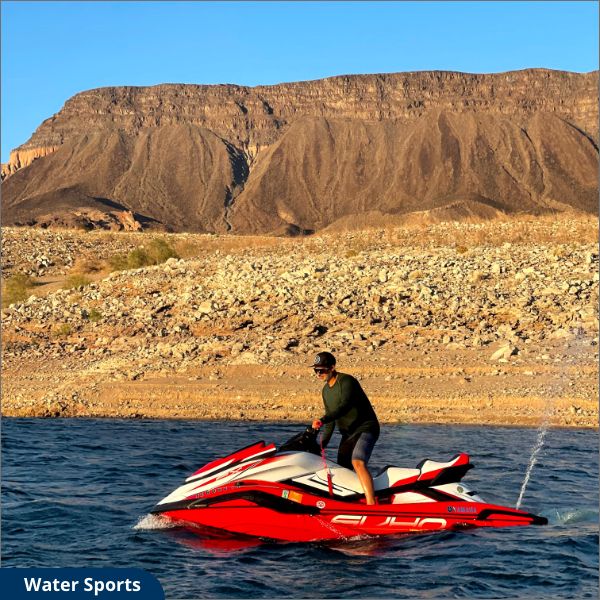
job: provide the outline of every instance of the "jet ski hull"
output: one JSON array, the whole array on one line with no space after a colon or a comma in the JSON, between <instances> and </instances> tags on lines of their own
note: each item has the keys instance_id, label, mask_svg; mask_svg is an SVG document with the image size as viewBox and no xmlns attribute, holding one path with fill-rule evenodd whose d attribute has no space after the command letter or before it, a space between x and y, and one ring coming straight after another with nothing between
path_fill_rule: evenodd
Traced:
<instances>
[{"instance_id":1,"label":"jet ski hull","mask_svg":"<svg viewBox=\"0 0 600 600\"><path fill-rule=\"evenodd\" d=\"M463 475L472 467L467 454L456 454L447 464L424 460L414 469L387 467L373 478L378 504L367 506L356 473L315 455L315 451L294 451L294 447L282 449L259 442L205 465L186 479L185 483L156 505L152 511L191 528L203 527L256 538L295 542L344 539L360 536L377 536L463 529L477 527L499 527L541 525L548 523L546 519L524 511L488 503L461 482Z\"/></svg>"},{"instance_id":2,"label":"jet ski hull","mask_svg":"<svg viewBox=\"0 0 600 600\"><path fill-rule=\"evenodd\" d=\"M208 527L226 531L230 533L282 541L304 542L350 538L363 535L374 536L430 532L444 530L459 530L476 527L498 527L521 526L546 523L546 519L523 511L485 503L463 502L440 502L405 504L380 504L369 506L363 503L342 502L311 495L302 490L282 487L267 493L257 488L246 488L237 492L227 491L222 492L222 500L217 496L192 503L188 506L156 507L155 512L185 525ZM290 494L295 500L289 500Z\"/></svg>"}]
</instances>

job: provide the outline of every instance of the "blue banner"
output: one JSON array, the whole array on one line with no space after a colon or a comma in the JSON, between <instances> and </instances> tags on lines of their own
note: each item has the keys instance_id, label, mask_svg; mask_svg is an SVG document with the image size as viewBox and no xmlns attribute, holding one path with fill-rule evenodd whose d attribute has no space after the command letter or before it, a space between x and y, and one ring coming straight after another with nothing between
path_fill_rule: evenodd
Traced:
<instances>
[{"instance_id":1,"label":"blue banner","mask_svg":"<svg viewBox=\"0 0 600 600\"><path fill-rule=\"evenodd\" d=\"M3 597L12 600L25 600L37 598L71 600L119 600L123 599L150 600L164 600L164 592L160 583L155 576L141 569L133 568L0 568L0 589Z\"/></svg>"}]
</instances>

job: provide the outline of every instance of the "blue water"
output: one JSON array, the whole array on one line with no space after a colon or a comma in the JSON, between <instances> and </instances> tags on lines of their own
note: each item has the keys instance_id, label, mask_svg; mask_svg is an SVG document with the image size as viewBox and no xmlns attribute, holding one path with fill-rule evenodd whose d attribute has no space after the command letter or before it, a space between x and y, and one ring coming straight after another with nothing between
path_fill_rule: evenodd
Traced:
<instances>
[{"instance_id":1,"label":"blue water","mask_svg":"<svg viewBox=\"0 0 600 600\"><path fill-rule=\"evenodd\" d=\"M259 424L153 421L2 419L2 567L140 567L158 576L169 599L206 598L588 598L598 598L598 432L589 430L549 430L526 492L521 508L548 517L549 526L429 534L328 544L231 543L227 540L209 540L178 529L165 529L158 519L147 514L154 504L182 482L184 477L209 460L260 439L280 443L300 430L300 425L268 423ZM458 451L469 452L475 465L464 481L490 502L515 506L537 432L531 429L423 426L385 426L370 463L374 468L391 463L413 467L424 457L445 461Z\"/></svg>"}]
</instances>

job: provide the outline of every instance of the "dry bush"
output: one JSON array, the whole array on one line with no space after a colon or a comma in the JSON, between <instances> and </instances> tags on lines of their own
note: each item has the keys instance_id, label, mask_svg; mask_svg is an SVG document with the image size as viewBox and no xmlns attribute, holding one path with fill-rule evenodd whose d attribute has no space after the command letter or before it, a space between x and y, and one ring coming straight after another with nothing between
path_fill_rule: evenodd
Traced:
<instances>
[{"instance_id":1,"label":"dry bush","mask_svg":"<svg viewBox=\"0 0 600 600\"><path fill-rule=\"evenodd\" d=\"M30 289L34 284L30 276L23 273L15 273L5 281L2 296L2 306L5 307L17 302L21 302L27 299L30 294Z\"/></svg>"},{"instance_id":2,"label":"dry bush","mask_svg":"<svg viewBox=\"0 0 600 600\"><path fill-rule=\"evenodd\" d=\"M75 289L84 286L89 285L92 281L91 279L84 275L80 273L74 273L67 277L62 285L63 289Z\"/></svg>"},{"instance_id":3,"label":"dry bush","mask_svg":"<svg viewBox=\"0 0 600 600\"><path fill-rule=\"evenodd\" d=\"M69 272L75 274L97 274L103 271L106 267L105 262L95 257L78 257L75 261Z\"/></svg>"},{"instance_id":4,"label":"dry bush","mask_svg":"<svg viewBox=\"0 0 600 600\"><path fill-rule=\"evenodd\" d=\"M563 245L555 245L550 251L550 255L559 259L565 257L569 255L571 251L566 247Z\"/></svg>"},{"instance_id":5,"label":"dry bush","mask_svg":"<svg viewBox=\"0 0 600 600\"><path fill-rule=\"evenodd\" d=\"M148 257L152 261L151 264L161 264L167 261L168 259L173 258L179 259L180 257L176 251L166 239L162 238L155 238L148 244L147 253Z\"/></svg>"},{"instance_id":6,"label":"dry bush","mask_svg":"<svg viewBox=\"0 0 600 600\"><path fill-rule=\"evenodd\" d=\"M99 322L102 318L102 313L98 310L96 308L92 308L87 314L87 320L94 323Z\"/></svg>"},{"instance_id":7,"label":"dry bush","mask_svg":"<svg viewBox=\"0 0 600 600\"><path fill-rule=\"evenodd\" d=\"M547 215L541 216L522 215L507 220L507 226L502 228L495 245L507 242L517 244L598 244L598 217L581 215Z\"/></svg>"},{"instance_id":8,"label":"dry bush","mask_svg":"<svg viewBox=\"0 0 600 600\"><path fill-rule=\"evenodd\" d=\"M228 236L219 238L220 244L216 247L218 247L225 251L230 251L250 249L263 249L272 248L290 243L290 240L286 238L283 239L275 237L265 236Z\"/></svg>"},{"instance_id":9,"label":"dry bush","mask_svg":"<svg viewBox=\"0 0 600 600\"><path fill-rule=\"evenodd\" d=\"M132 250L128 254L120 253L113 255L108 258L108 263L113 271L120 270L136 269L148 266L161 264L165 262L170 258L179 258L179 255L166 239L162 238L157 238L150 241L147 246L140 246Z\"/></svg>"},{"instance_id":10,"label":"dry bush","mask_svg":"<svg viewBox=\"0 0 600 600\"><path fill-rule=\"evenodd\" d=\"M550 245L561 244L597 244L599 237L598 217L591 215L554 215L541 216L529 215L518 215L487 221L455 222L445 222L427 225L409 225L402 227L396 227L381 238L397 246L428 247L438 247L449 246L469 248L485 246L496 247L509 243L517 245L546 244Z\"/></svg>"},{"instance_id":11,"label":"dry bush","mask_svg":"<svg viewBox=\"0 0 600 600\"><path fill-rule=\"evenodd\" d=\"M118 253L113 255L109 256L107 260L110 268L112 271L116 271L127 270L128 268L127 258L127 254L122 253Z\"/></svg>"},{"instance_id":12,"label":"dry bush","mask_svg":"<svg viewBox=\"0 0 600 600\"><path fill-rule=\"evenodd\" d=\"M382 246L382 235L375 235L372 229L368 231L364 231L359 234L353 234L347 238L339 236L332 237L328 239L328 245L338 249L341 255L344 251L347 258L354 257L361 253L376 250Z\"/></svg>"},{"instance_id":13,"label":"dry bush","mask_svg":"<svg viewBox=\"0 0 600 600\"><path fill-rule=\"evenodd\" d=\"M174 248L180 258L187 259L195 258L201 255L204 250L205 252L205 247L197 241L186 239L176 240L173 245Z\"/></svg>"},{"instance_id":14,"label":"dry bush","mask_svg":"<svg viewBox=\"0 0 600 600\"><path fill-rule=\"evenodd\" d=\"M492 242L496 237L496 233L491 227L487 226L488 227L479 228L473 232L472 237L472 244L475 246L485 246L496 245Z\"/></svg>"},{"instance_id":15,"label":"dry bush","mask_svg":"<svg viewBox=\"0 0 600 600\"><path fill-rule=\"evenodd\" d=\"M67 323L64 323L54 328L52 332L55 337L66 337L70 335L73 331L71 325Z\"/></svg>"},{"instance_id":16,"label":"dry bush","mask_svg":"<svg viewBox=\"0 0 600 600\"><path fill-rule=\"evenodd\" d=\"M148 253L143 246L133 250L128 253L127 258L127 268L131 269L135 269L145 267L153 264L152 260Z\"/></svg>"},{"instance_id":17,"label":"dry bush","mask_svg":"<svg viewBox=\"0 0 600 600\"><path fill-rule=\"evenodd\" d=\"M256 249L270 249L280 247L284 247L293 241L287 238L280 238L273 236L227 235L195 234L188 234L183 238L179 238L174 235L172 239L172 244L174 248L182 258L191 258L204 253L213 253L218 250L224 253L235 253L240 251ZM293 243L297 244L301 241L296 238Z\"/></svg>"}]
</instances>

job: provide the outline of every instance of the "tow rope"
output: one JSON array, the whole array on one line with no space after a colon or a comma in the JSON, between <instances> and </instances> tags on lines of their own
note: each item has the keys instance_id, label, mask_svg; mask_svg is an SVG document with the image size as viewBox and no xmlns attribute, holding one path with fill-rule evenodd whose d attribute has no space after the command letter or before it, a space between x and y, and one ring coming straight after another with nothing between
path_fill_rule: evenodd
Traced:
<instances>
[{"instance_id":1,"label":"tow rope","mask_svg":"<svg viewBox=\"0 0 600 600\"><path fill-rule=\"evenodd\" d=\"M328 466L325 454L325 450L322 443L322 439L321 437L320 442L321 455L324 465L325 469L327 473L327 481L329 493L330 497L334 498L332 478L331 472Z\"/></svg>"}]
</instances>

